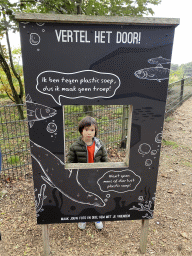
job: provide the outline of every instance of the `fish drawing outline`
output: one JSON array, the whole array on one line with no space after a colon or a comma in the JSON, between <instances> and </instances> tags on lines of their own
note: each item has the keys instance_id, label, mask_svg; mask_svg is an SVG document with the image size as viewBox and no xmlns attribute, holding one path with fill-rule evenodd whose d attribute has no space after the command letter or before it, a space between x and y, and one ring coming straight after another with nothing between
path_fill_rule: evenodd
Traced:
<instances>
[{"instance_id":1,"label":"fish drawing outline","mask_svg":"<svg viewBox=\"0 0 192 256\"><path fill-rule=\"evenodd\" d=\"M161 64L167 64L171 62L171 60L169 59L164 58L161 56L158 57L149 59L148 58L148 63L153 64L158 64L156 65Z\"/></svg>"},{"instance_id":2,"label":"fish drawing outline","mask_svg":"<svg viewBox=\"0 0 192 256\"><path fill-rule=\"evenodd\" d=\"M64 168L65 164L56 156L48 150L30 140L31 148L31 155L33 159L35 159L41 168L45 176L41 175L42 179L53 188L55 188L59 191L65 196L71 200L81 204L86 204L95 206L100 207L104 207L105 205L104 201L97 195L92 192L85 190L79 181L78 177L79 173L79 170L68 170Z\"/></svg>"},{"instance_id":3,"label":"fish drawing outline","mask_svg":"<svg viewBox=\"0 0 192 256\"><path fill-rule=\"evenodd\" d=\"M48 197L44 195L46 194L45 193L46 185L44 184L42 184L40 189L40 193L38 195L38 200L35 200L35 203L37 216L39 216L38 213L43 211L43 208L42 210L44 200ZM35 193L37 190L38 189L35 189Z\"/></svg>"},{"instance_id":4,"label":"fish drawing outline","mask_svg":"<svg viewBox=\"0 0 192 256\"><path fill-rule=\"evenodd\" d=\"M36 103L33 102L30 95L28 94L27 93L26 100L27 112L28 120L30 128L32 128L34 124L34 122L44 120L51 117L55 116L57 114L57 110L54 109L44 105Z\"/></svg>"},{"instance_id":5,"label":"fish drawing outline","mask_svg":"<svg viewBox=\"0 0 192 256\"><path fill-rule=\"evenodd\" d=\"M134 74L137 78L141 79L152 80L158 80L156 81L161 82L161 80L164 80L169 79L169 75L170 69L166 68L163 68L161 64L158 64L156 67L146 68L139 70L137 70Z\"/></svg>"}]
</instances>

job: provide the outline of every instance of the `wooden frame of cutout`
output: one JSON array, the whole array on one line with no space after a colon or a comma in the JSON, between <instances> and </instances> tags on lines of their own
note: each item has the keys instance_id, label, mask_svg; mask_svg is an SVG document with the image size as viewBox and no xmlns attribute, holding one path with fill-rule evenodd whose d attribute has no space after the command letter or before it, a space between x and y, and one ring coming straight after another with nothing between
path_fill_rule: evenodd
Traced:
<instances>
[{"instance_id":1,"label":"wooden frame of cutout","mask_svg":"<svg viewBox=\"0 0 192 256\"><path fill-rule=\"evenodd\" d=\"M157 178L168 83L175 26L179 24L179 19L115 17L107 17L31 14L17 14L16 18L20 23L20 28L24 75L30 140L36 204L37 220L38 224L104 220L104 221L140 219L145 220L153 217ZM63 105L130 105L129 123L126 159L125 163L116 163L80 164L69 165L64 163L63 110Z\"/></svg>"}]
</instances>

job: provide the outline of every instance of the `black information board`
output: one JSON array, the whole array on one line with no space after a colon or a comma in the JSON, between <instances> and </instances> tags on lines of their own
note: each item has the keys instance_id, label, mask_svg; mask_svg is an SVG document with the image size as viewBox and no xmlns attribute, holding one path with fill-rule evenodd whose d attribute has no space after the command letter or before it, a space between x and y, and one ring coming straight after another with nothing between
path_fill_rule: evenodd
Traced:
<instances>
[{"instance_id":1,"label":"black information board","mask_svg":"<svg viewBox=\"0 0 192 256\"><path fill-rule=\"evenodd\" d=\"M104 220L120 220L149 219L153 217L156 187L166 101L175 25L139 24L95 24L72 22L68 23L20 21L20 28L26 97L35 194L36 202L37 220L38 224ZM124 168L66 169L64 161L63 112L63 105L133 105L130 155L129 166Z\"/></svg>"}]
</instances>

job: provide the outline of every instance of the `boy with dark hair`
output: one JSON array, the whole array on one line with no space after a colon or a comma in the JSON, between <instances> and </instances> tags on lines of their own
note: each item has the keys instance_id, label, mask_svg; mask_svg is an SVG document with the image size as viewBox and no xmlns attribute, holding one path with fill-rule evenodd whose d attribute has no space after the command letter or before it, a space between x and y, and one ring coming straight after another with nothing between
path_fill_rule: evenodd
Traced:
<instances>
[{"instance_id":1,"label":"boy with dark hair","mask_svg":"<svg viewBox=\"0 0 192 256\"><path fill-rule=\"evenodd\" d=\"M79 131L81 135L76 142L71 145L68 155L68 158L67 162L72 163L86 163L103 162L107 162L108 160L107 156L107 152L102 142L96 137L98 130L98 126L96 121L93 117L87 116L81 120L78 127ZM94 223L97 229L102 229L104 224L100 221ZM81 229L85 229L86 227L86 222L79 222L77 226Z\"/></svg>"}]
</instances>

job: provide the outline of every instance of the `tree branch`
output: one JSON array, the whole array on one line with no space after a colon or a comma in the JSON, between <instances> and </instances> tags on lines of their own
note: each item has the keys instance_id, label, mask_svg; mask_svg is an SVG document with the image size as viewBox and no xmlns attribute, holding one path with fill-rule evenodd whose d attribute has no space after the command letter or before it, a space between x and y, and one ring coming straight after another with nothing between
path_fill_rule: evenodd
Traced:
<instances>
[{"instance_id":1,"label":"tree branch","mask_svg":"<svg viewBox=\"0 0 192 256\"><path fill-rule=\"evenodd\" d=\"M19 98L18 97L17 91L16 91L14 86L13 83L11 74L10 69L3 55L0 52L0 65L2 66L3 70L6 75L7 78L13 94L13 98L15 99Z\"/></svg>"},{"instance_id":2,"label":"tree branch","mask_svg":"<svg viewBox=\"0 0 192 256\"><path fill-rule=\"evenodd\" d=\"M22 101L24 93L23 85L21 79L21 78L17 72L16 72L13 62L11 50L9 38L8 31L6 28L6 37L8 48L10 62L11 68L13 72L14 76L15 76L19 83L20 91L19 97L20 97L22 103L23 103L23 99Z\"/></svg>"}]
</instances>

